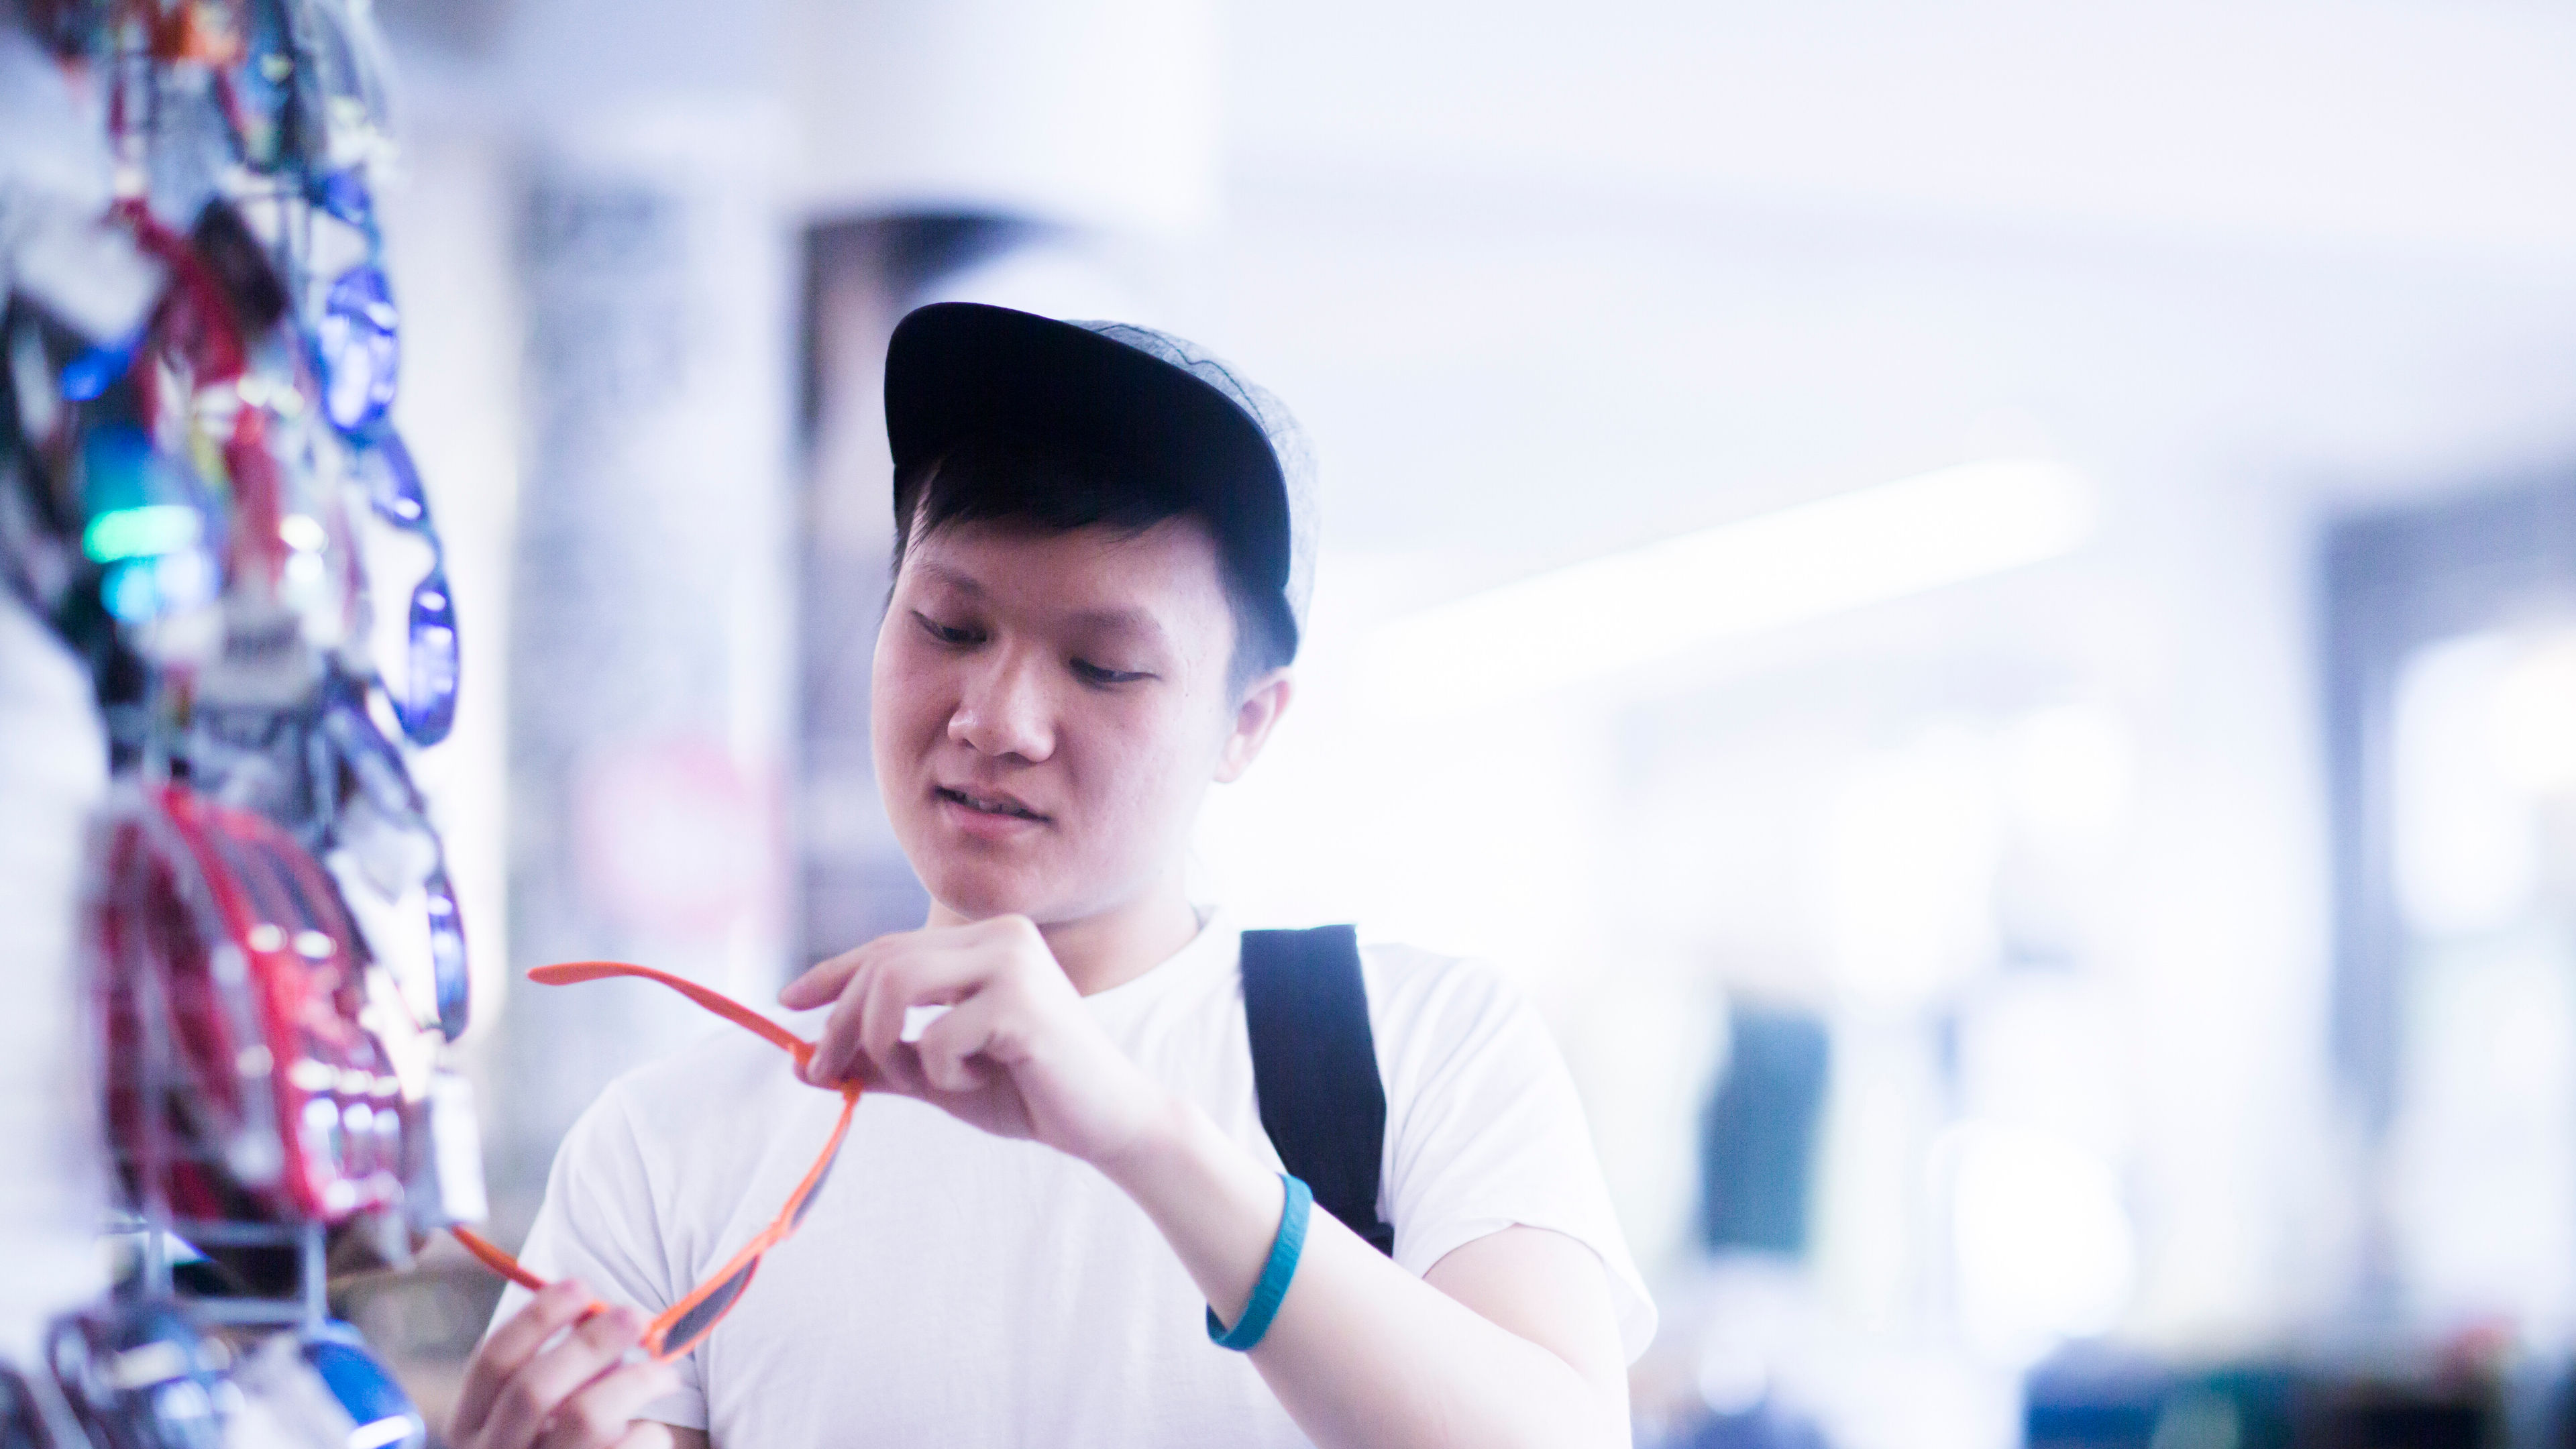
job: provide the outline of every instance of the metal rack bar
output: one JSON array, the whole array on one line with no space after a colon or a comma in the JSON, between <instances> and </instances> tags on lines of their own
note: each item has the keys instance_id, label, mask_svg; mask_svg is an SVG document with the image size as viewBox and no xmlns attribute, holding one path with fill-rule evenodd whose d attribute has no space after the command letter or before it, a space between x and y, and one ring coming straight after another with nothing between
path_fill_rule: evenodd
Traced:
<instances>
[{"instance_id":1,"label":"metal rack bar","mask_svg":"<svg viewBox=\"0 0 2576 1449\"><path fill-rule=\"evenodd\" d=\"M328 1322L327 1228L321 1223L276 1224L178 1218L164 1192L164 1176L172 1154L166 1113L174 1077L164 987L158 972L146 967L131 972L143 1032L143 1060L134 1066L143 1142L138 1167L141 1200L133 1214L114 1214L103 1230L111 1234L141 1234L140 1288L146 1297L181 1302L207 1321L229 1324L268 1324L318 1329ZM170 1247L173 1237L187 1243L213 1246L292 1247L297 1251L297 1290L290 1298L198 1297L178 1293Z\"/></svg>"}]
</instances>

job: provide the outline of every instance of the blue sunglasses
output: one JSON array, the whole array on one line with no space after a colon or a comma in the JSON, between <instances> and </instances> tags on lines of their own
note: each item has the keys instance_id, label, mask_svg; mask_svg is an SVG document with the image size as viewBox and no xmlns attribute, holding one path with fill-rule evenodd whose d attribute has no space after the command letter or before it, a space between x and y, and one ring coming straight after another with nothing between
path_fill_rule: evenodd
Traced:
<instances>
[{"instance_id":1,"label":"blue sunglasses","mask_svg":"<svg viewBox=\"0 0 2576 1449\"><path fill-rule=\"evenodd\" d=\"M385 522L423 538L432 548L433 566L411 593L408 623L408 654L402 689L387 688L404 734L416 744L429 746L444 740L452 729L460 674L460 656L456 616L444 566L443 551L416 468L397 431L382 426L353 441L355 462L364 478L372 508Z\"/></svg>"}]
</instances>

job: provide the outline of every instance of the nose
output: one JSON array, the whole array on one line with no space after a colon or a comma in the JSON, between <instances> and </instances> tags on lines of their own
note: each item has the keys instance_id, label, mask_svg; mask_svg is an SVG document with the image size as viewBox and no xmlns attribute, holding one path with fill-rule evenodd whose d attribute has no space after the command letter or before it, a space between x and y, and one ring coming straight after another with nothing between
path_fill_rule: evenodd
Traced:
<instances>
[{"instance_id":1,"label":"nose","mask_svg":"<svg viewBox=\"0 0 2576 1449\"><path fill-rule=\"evenodd\" d=\"M1049 662L1040 650L1008 645L987 651L970 666L970 673L946 728L949 738L987 756L1016 758L1033 763L1050 757L1053 747L1052 709L1047 684Z\"/></svg>"}]
</instances>

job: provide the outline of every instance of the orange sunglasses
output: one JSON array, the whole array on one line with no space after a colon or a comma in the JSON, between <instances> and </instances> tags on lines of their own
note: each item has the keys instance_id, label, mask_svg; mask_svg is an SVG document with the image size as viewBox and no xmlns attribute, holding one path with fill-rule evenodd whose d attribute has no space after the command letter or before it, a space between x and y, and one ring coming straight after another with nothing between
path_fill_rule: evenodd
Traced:
<instances>
[{"instance_id":1,"label":"orange sunglasses","mask_svg":"<svg viewBox=\"0 0 2576 1449\"><path fill-rule=\"evenodd\" d=\"M775 1218L719 1271L649 1322L640 1344L655 1361L669 1361L690 1353L739 1300L764 1255L793 1233L837 1158L863 1088L854 1084L842 1086L843 1107L825 1147ZM548 965L531 970L530 978L542 984L563 985L623 976L647 979L669 986L708 1010L751 1031L788 1052L801 1072L816 1046L730 998L675 975L641 965L594 961ZM532 1291L550 1285L521 1266L514 1257L472 1231L460 1226L448 1229L455 1239L486 1266ZM593 1302L590 1312L605 1311L606 1305Z\"/></svg>"}]
</instances>

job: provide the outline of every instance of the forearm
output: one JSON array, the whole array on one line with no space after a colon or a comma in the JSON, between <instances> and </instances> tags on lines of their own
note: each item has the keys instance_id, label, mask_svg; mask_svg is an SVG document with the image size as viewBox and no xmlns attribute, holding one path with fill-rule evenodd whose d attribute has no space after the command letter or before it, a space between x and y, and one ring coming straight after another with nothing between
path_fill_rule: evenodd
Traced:
<instances>
[{"instance_id":1,"label":"forearm","mask_svg":"<svg viewBox=\"0 0 2576 1449\"><path fill-rule=\"evenodd\" d=\"M1272 1326L1249 1357L1300 1427L1326 1449L1365 1445L1598 1445L1627 1443L1624 1409L1555 1353L1496 1324L1398 1267L1320 1209L1315 1210L1296 1275ZM1231 1323L1248 1301L1276 1234L1284 1197L1280 1181L1188 1104L1175 1102L1168 1128L1103 1168L1154 1221L1221 1318Z\"/></svg>"}]
</instances>

